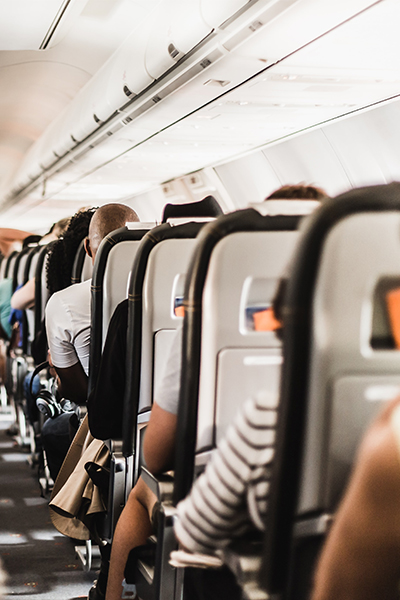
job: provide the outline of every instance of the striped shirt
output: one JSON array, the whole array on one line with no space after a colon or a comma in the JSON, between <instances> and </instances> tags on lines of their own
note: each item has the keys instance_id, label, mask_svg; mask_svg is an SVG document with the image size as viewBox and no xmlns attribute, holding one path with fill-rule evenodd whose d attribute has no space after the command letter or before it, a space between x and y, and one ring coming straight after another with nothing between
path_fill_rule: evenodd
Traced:
<instances>
[{"instance_id":1,"label":"striped shirt","mask_svg":"<svg viewBox=\"0 0 400 600\"><path fill-rule=\"evenodd\" d=\"M175 522L175 533L177 538L188 551L207 554L224 547L235 537L239 536L249 528L251 522L260 530L264 529L271 464L274 454L275 433L278 397L267 392L262 392L246 401L233 424L229 428L225 437L214 452L204 472L195 482L190 494L177 506L177 518Z\"/></svg>"}]
</instances>

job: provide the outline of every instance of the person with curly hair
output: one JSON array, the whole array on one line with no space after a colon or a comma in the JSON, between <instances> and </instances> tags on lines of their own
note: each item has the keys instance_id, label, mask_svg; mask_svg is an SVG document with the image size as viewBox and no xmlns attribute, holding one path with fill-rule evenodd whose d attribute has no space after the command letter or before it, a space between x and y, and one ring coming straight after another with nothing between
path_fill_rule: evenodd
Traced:
<instances>
[{"instance_id":1,"label":"person with curly hair","mask_svg":"<svg viewBox=\"0 0 400 600\"><path fill-rule=\"evenodd\" d=\"M81 210L71 217L66 230L53 245L49 253L46 268L47 287L51 295L70 286L73 266L76 254L83 239L88 236L90 222L97 208L90 208L85 210Z\"/></svg>"}]
</instances>

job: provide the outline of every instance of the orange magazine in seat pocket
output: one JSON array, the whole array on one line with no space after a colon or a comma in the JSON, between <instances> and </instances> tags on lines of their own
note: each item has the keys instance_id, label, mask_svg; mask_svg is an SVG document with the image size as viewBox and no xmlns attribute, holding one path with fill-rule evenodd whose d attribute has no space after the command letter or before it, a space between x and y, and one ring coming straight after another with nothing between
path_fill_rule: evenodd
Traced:
<instances>
[{"instance_id":1,"label":"orange magazine in seat pocket","mask_svg":"<svg viewBox=\"0 0 400 600\"><path fill-rule=\"evenodd\" d=\"M185 310L183 305L179 306L176 306L174 310L174 313L176 317L184 317Z\"/></svg>"},{"instance_id":2,"label":"orange magazine in seat pocket","mask_svg":"<svg viewBox=\"0 0 400 600\"><path fill-rule=\"evenodd\" d=\"M275 318L273 308L270 308L256 312L252 315L253 317L255 331L273 331L281 327L280 322Z\"/></svg>"},{"instance_id":3,"label":"orange magazine in seat pocket","mask_svg":"<svg viewBox=\"0 0 400 600\"><path fill-rule=\"evenodd\" d=\"M400 288L396 288L396 289L389 291L386 296L386 300L388 309L390 323L393 337L395 342L396 348L400 349Z\"/></svg>"}]
</instances>

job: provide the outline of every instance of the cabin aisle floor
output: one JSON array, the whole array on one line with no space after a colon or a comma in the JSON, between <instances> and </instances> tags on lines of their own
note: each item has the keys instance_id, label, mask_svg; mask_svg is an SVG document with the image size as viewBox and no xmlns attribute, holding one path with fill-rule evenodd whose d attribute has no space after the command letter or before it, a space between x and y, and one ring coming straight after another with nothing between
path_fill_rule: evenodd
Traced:
<instances>
[{"instance_id":1,"label":"cabin aisle floor","mask_svg":"<svg viewBox=\"0 0 400 600\"><path fill-rule=\"evenodd\" d=\"M46 500L41 497L36 468L32 469L27 462L28 454L15 444L14 440L5 433L12 421L8 407L0 407L0 554L5 568L8 574L7 593L3 600L27 599L32 600L70 600L78 598L86 598L95 576L94 571L87 573L83 572L81 565L75 554L73 541L60 534L51 523Z\"/></svg>"}]
</instances>

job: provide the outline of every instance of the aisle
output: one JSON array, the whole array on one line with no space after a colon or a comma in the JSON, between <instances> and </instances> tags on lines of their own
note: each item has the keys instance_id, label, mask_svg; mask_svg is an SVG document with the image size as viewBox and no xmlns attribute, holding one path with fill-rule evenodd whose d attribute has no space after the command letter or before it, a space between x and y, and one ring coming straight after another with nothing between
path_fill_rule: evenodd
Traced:
<instances>
[{"instance_id":1,"label":"aisle","mask_svg":"<svg viewBox=\"0 0 400 600\"><path fill-rule=\"evenodd\" d=\"M26 599L33 600L71 600L77 598L86 598L89 589L95 577L95 573L84 573L75 555L73 542L57 532L50 522L47 501L40 497L39 487L35 471L30 468L26 461L27 456L5 432L11 423L11 417L7 409L0 408L0 553L8 575L8 593L4 600Z\"/></svg>"}]
</instances>

